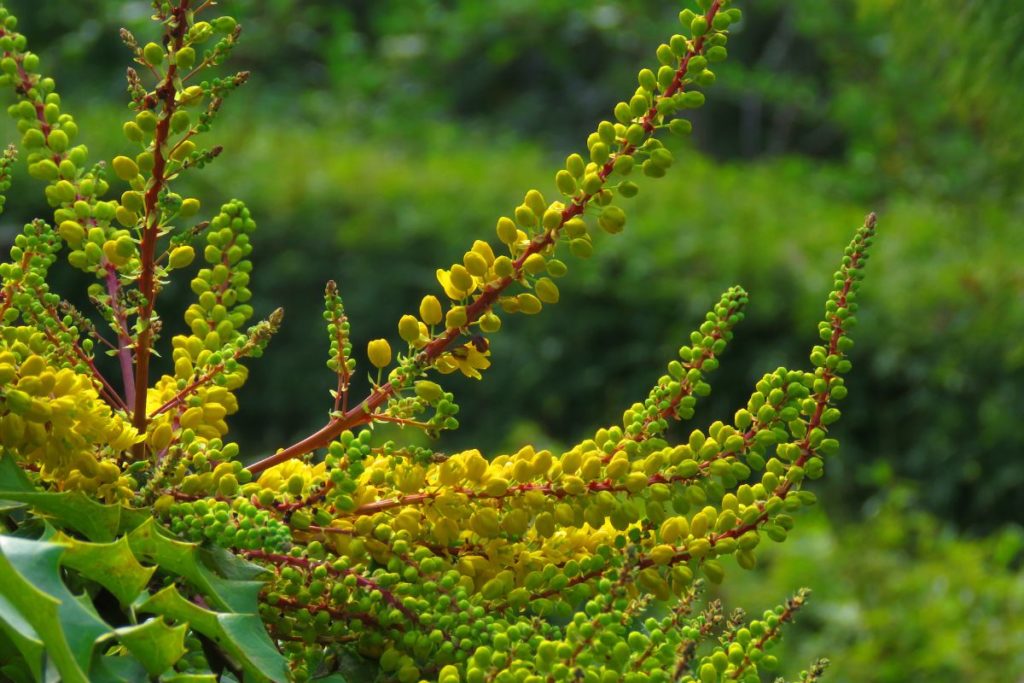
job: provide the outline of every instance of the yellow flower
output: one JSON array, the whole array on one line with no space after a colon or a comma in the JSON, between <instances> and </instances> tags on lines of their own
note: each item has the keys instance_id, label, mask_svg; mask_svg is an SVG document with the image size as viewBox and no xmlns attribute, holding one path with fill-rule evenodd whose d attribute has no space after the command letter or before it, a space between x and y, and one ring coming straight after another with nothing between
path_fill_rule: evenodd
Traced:
<instances>
[{"instance_id":1,"label":"yellow flower","mask_svg":"<svg viewBox=\"0 0 1024 683\"><path fill-rule=\"evenodd\" d=\"M470 342L441 355L434 364L441 373L446 374L459 370L468 377L478 379L482 378L480 371L490 367L489 350L480 351L473 342Z\"/></svg>"},{"instance_id":2,"label":"yellow flower","mask_svg":"<svg viewBox=\"0 0 1024 683\"><path fill-rule=\"evenodd\" d=\"M469 291L465 291L458 288L453 284L450 271L443 269L437 269L436 276L447 296L453 300L459 300L463 299L472 291L476 289L476 279L473 280L473 289Z\"/></svg>"}]
</instances>

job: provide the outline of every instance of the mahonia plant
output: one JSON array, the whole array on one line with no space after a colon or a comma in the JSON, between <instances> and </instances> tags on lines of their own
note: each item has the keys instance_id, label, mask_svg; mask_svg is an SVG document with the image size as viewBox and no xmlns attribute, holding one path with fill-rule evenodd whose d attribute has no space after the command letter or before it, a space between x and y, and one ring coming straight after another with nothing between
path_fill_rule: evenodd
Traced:
<instances>
[{"instance_id":1,"label":"mahonia plant","mask_svg":"<svg viewBox=\"0 0 1024 683\"><path fill-rule=\"evenodd\" d=\"M669 427L692 416L749 300L739 286L725 291L644 400L564 453L527 446L509 454L445 453L420 445L375 439L373 426L389 422L434 436L458 426L458 405L437 376L456 372L479 379L490 365L489 341L509 315L537 313L560 300L556 281L569 270L561 256L590 257L595 229L619 234L627 218L617 199L638 194L634 176L663 177L674 159L657 135L691 133L686 111L701 106L740 12L726 0L701 0L678 15L683 29L657 48L658 67L639 71L637 89L587 139L587 155L572 154L554 177L555 201L533 188L496 227L497 243L477 239L459 262L436 272L440 288L399 320L396 340L371 340L366 350L371 387L367 396L352 396L358 353L337 284L327 283L324 303L329 369L338 376L326 425L311 435L258 459L242 453L227 434L250 358L259 357L283 320L280 310L253 324L250 285L255 218L240 200L229 201L203 218L199 200L175 192L181 178L215 160L222 150L205 142L225 102L249 75L221 73L242 28L208 1L154 0L153 17L163 34L145 44L125 30L121 36L135 64L126 75L132 115L123 125L127 151L107 164L91 162L74 120L7 11L0 8L0 84L12 90L21 150L31 177L43 182L52 214L26 224L0 271L0 521L0 675L9 680L130 681L430 680L443 682L758 681L778 664L770 650L808 597L806 589L753 619L703 593L734 567L754 569L763 538L783 542L795 524L793 513L816 502L803 481L818 478L839 443L830 433L845 393L858 286L875 229L873 214L856 233L836 273L808 370L777 369L764 375L736 415L679 439ZM60 257L95 280L87 291L99 314L90 318L49 288L47 275ZM185 312L183 328L158 316L158 295L178 273L190 272L194 301ZM169 337L171 373L155 377L152 360ZM14 147L0 158L0 187L7 189ZM105 352L121 375L107 378L95 358ZM826 664L820 660L797 678L817 681Z\"/></svg>"}]
</instances>

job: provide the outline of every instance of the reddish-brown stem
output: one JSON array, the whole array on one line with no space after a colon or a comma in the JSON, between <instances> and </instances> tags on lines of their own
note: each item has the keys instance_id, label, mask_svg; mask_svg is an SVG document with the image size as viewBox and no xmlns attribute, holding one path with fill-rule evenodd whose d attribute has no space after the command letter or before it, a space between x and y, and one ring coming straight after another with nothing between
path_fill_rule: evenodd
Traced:
<instances>
[{"instance_id":1,"label":"reddish-brown stem","mask_svg":"<svg viewBox=\"0 0 1024 683\"><path fill-rule=\"evenodd\" d=\"M164 104L154 135L152 172L144 197L144 224L140 246L140 258L139 291L144 297L138 313L139 330L136 342L136 370L135 381L136 393L133 409L133 424L140 433L145 433L148 421L146 407L149 379L149 367L153 337L152 318L156 302L155 259L161 219L159 207L159 197L166 184L165 173L167 161L164 148L170 134L170 119L176 108L176 97L175 79L177 72L176 64L171 60L164 78L155 90L156 97ZM180 0L173 9L168 40L175 52L181 48L188 25L187 16L190 0ZM144 456L145 442L140 442L135 448L136 459Z\"/></svg>"},{"instance_id":2,"label":"reddish-brown stem","mask_svg":"<svg viewBox=\"0 0 1024 683\"><path fill-rule=\"evenodd\" d=\"M562 210L560 224L533 238L521 254L513 261L513 274L486 284L479 296L466 307L466 324L461 328L447 329L427 343L417 356L417 365L421 368L429 366L471 325L492 308L503 291L522 277L522 266L528 257L544 250L553 244L566 222L582 214L595 194L582 193ZM371 421L373 412L387 401L399 388L391 381L377 387L357 406L334 418L318 431L287 447L247 467L254 474L285 461L324 446L344 431ZM657 101L672 96L683 89L685 76L690 59L703 51L704 36L696 39L692 48L681 60L672 82L642 118L641 123L648 134L653 133L658 115ZM637 146L623 142L620 150L607 161L598 173L603 184L613 170L615 160L618 156L635 154ZM714 0L706 15L710 24L720 7L720 0Z\"/></svg>"},{"instance_id":3,"label":"reddish-brown stem","mask_svg":"<svg viewBox=\"0 0 1024 683\"><path fill-rule=\"evenodd\" d=\"M288 564L308 570L317 566L323 566L329 573L339 576L353 576L358 586L368 591L379 591L384 600L404 615L410 622L419 625L420 621L417 615L404 605L398 597L388 589L352 570L342 570L327 562L318 562L311 559L257 550L243 550L242 553L251 558L263 560L276 565Z\"/></svg>"},{"instance_id":4,"label":"reddish-brown stem","mask_svg":"<svg viewBox=\"0 0 1024 683\"><path fill-rule=\"evenodd\" d=\"M134 372L130 338L127 327L127 317L120 303L120 281L115 267L108 262L105 266L106 274L105 281L118 338L117 351L123 381L124 393L124 402L129 405L134 405L135 395Z\"/></svg>"}]
</instances>

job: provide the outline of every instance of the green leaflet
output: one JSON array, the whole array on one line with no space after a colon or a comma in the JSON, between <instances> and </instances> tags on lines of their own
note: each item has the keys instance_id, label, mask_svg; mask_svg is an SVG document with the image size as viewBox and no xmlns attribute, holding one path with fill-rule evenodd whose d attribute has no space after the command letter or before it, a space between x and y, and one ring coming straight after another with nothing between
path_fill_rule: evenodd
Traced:
<instances>
[{"instance_id":1,"label":"green leaflet","mask_svg":"<svg viewBox=\"0 0 1024 683\"><path fill-rule=\"evenodd\" d=\"M78 540L59 533L52 541L65 547L65 553L61 561L64 566L78 571L84 576L98 583L111 592L124 605L131 604L145 589L157 567L143 567L138 561L132 551L127 537L123 536L113 543L92 543Z\"/></svg>"},{"instance_id":2,"label":"green leaflet","mask_svg":"<svg viewBox=\"0 0 1024 683\"><path fill-rule=\"evenodd\" d=\"M249 614L257 613L257 598L263 582L253 581L227 580L218 576L200 561L198 545L173 539L160 532L160 526L151 518L126 535L133 553L142 560L158 565L162 570L179 575L188 581L212 604L219 609Z\"/></svg>"},{"instance_id":3,"label":"green leaflet","mask_svg":"<svg viewBox=\"0 0 1024 683\"><path fill-rule=\"evenodd\" d=\"M121 506L102 504L77 491L55 493L37 491L10 456L2 456L0 460L0 500L11 501L28 504L51 518L55 526L71 528L96 542L109 542L114 539L121 525Z\"/></svg>"},{"instance_id":4,"label":"green leaflet","mask_svg":"<svg viewBox=\"0 0 1024 683\"><path fill-rule=\"evenodd\" d=\"M57 544L0 536L0 583L3 587L4 604L0 604L0 619L8 625L7 633L18 627L24 639L45 642L47 654L66 683L88 682L87 674L96 641L112 629L91 610L85 608L63 583L60 576L60 560L65 548ZM29 652L21 651L32 666L32 647ZM26 625L31 626L31 633L25 630Z\"/></svg>"},{"instance_id":5,"label":"green leaflet","mask_svg":"<svg viewBox=\"0 0 1024 683\"><path fill-rule=\"evenodd\" d=\"M172 627L160 618L153 618L139 625L116 629L117 638L145 668L152 675L158 675L170 669L186 652L184 642L188 626L184 624Z\"/></svg>"},{"instance_id":6,"label":"green leaflet","mask_svg":"<svg viewBox=\"0 0 1024 683\"><path fill-rule=\"evenodd\" d=\"M258 614L217 613L203 608L185 599L173 585L158 592L136 608L140 611L159 614L179 622L188 622L190 627L214 641L222 650L236 661L246 674L246 681L287 681L287 669L285 661L272 642Z\"/></svg>"}]
</instances>

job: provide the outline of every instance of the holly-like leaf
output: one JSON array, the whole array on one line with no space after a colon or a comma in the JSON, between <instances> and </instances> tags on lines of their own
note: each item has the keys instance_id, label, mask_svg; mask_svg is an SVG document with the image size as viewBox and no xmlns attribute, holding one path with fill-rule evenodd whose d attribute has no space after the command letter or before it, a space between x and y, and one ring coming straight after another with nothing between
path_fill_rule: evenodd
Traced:
<instances>
[{"instance_id":1,"label":"holly-like leaf","mask_svg":"<svg viewBox=\"0 0 1024 683\"><path fill-rule=\"evenodd\" d=\"M117 638L144 667L153 676L166 672L187 652L184 643L188 625L169 626L162 618L154 618L138 625L116 629Z\"/></svg>"},{"instance_id":2,"label":"holly-like leaf","mask_svg":"<svg viewBox=\"0 0 1024 683\"><path fill-rule=\"evenodd\" d=\"M29 624L46 647L47 653L65 683L86 683L95 642L111 631L110 627L91 610L85 608L63 583L60 574L60 560L65 550L61 545L40 541L33 541L0 535L0 589L10 612L15 611ZM9 623L13 621L10 613L3 613L4 620Z\"/></svg>"},{"instance_id":3,"label":"holly-like leaf","mask_svg":"<svg viewBox=\"0 0 1024 683\"><path fill-rule=\"evenodd\" d=\"M272 572L267 568L244 559L238 555L220 546L200 547L200 557L204 563L222 577L233 580L248 581L256 581L268 578Z\"/></svg>"},{"instance_id":4,"label":"holly-like leaf","mask_svg":"<svg viewBox=\"0 0 1024 683\"><path fill-rule=\"evenodd\" d=\"M207 599L215 608L235 612L253 614L257 612L258 595L263 583L258 581L229 580L220 577L200 561L198 544L175 540L160 533L159 527L153 519L149 519L127 535L127 539L135 556L149 563L156 564L163 570L183 577Z\"/></svg>"},{"instance_id":5,"label":"holly-like leaf","mask_svg":"<svg viewBox=\"0 0 1024 683\"><path fill-rule=\"evenodd\" d=\"M89 543L60 534L53 540L66 548L62 561L62 565L76 570L86 577L98 583L111 592L123 604L128 605L135 601L150 581L157 567L143 567L138 561L132 551L127 537L123 536L113 543Z\"/></svg>"},{"instance_id":6,"label":"holly-like leaf","mask_svg":"<svg viewBox=\"0 0 1024 683\"><path fill-rule=\"evenodd\" d=\"M223 652L234 660L244 671L246 681L287 681L287 664L267 633L265 626L257 613L244 614L216 612L202 608L186 599L172 585L158 592L137 607L138 611L158 614L176 622L185 623L214 642Z\"/></svg>"},{"instance_id":7,"label":"holly-like leaf","mask_svg":"<svg viewBox=\"0 0 1024 683\"><path fill-rule=\"evenodd\" d=\"M4 597L3 592L0 592L0 661L11 662L12 667L15 659L14 652L6 652L11 648L16 649L35 680L41 679L42 666L44 659L44 646L34 628L21 614L15 606ZM4 635L9 642L4 643ZM12 673L6 677L14 678ZM4 669L0 668L0 675ZM4 678L1 674L0 681Z\"/></svg>"}]
</instances>

